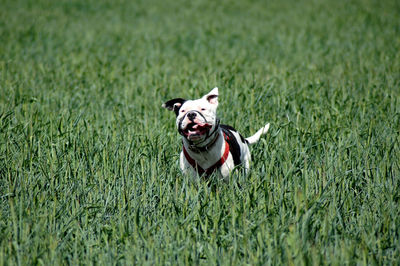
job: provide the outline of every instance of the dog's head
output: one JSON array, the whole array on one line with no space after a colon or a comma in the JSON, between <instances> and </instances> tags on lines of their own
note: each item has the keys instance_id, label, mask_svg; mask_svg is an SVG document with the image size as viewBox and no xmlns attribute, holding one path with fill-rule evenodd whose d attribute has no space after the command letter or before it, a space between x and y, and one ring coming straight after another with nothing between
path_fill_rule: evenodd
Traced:
<instances>
[{"instance_id":1,"label":"dog's head","mask_svg":"<svg viewBox=\"0 0 400 266\"><path fill-rule=\"evenodd\" d=\"M176 98L168 101L161 106L175 112L176 116L176 123L178 131L183 137L193 143L198 143L202 142L208 138L218 125L218 122L216 114L218 103L218 88L215 88L200 99L194 100L187 100L180 98Z\"/></svg>"}]
</instances>

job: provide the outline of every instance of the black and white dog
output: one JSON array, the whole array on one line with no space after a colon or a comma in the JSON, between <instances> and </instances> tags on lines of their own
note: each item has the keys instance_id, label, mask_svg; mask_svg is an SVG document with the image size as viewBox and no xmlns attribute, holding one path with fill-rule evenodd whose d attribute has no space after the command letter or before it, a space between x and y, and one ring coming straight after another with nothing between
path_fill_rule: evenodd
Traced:
<instances>
[{"instance_id":1,"label":"black and white dog","mask_svg":"<svg viewBox=\"0 0 400 266\"><path fill-rule=\"evenodd\" d=\"M249 149L249 145L256 143L260 138L264 134L269 130L269 123L259 130L253 136L246 138L242 137L235 129L229 126L220 124L216 114L218 103L218 88L215 88L200 99L194 100L187 100L180 98L176 98L168 101L161 106L175 112L176 116L176 124L178 131L183 136L183 150L180 155L180 167L183 173L192 173L195 178L200 176L207 177L216 171L226 180L229 176L230 172L237 166L242 165L246 173L249 171L251 157Z\"/></svg>"}]
</instances>

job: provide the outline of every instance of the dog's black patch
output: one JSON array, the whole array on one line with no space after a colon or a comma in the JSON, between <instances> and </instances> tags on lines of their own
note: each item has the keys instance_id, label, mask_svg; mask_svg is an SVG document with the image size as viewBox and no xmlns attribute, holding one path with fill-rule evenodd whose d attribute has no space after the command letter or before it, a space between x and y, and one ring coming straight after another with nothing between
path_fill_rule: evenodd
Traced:
<instances>
[{"instance_id":1,"label":"dog's black patch","mask_svg":"<svg viewBox=\"0 0 400 266\"><path fill-rule=\"evenodd\" d=\"M231 126L223 124L221 124L221 128L232 131L237 132L237 130Z\"/></svg>"},{"instance_id":2,"label":"dog's black patch","mask_svg":"<svg viewBox=\"0 0 400 266\"><path fill-rule=\"evenodd\" d=\"M241 139L242 143L247 144L248 144L248 142L236 129L231 126L227 125L221 125L223 129L224 128L228 130L233 131L239 134L239 135Z\"/></svg>"},{"instance_id":3,"label":"dog's black patch","mask_svg":"<svg viewBox=\"0 0 400 266\"><path fill-rule=\"evenodd\" d=\"M178 116L180 108L186 100L182 98L174 98L176 99L172 99L164 103L162 106L167 109L175 112L176 116ZM180 103L180 106L177 106L174 104L179 103Z\"/></svg>"},{"instance_id":4,"label":"dog's black patch","mask_svg":"<svg viewBox=\"0 0 400 266\"><path fill-rule=\"evenodd\" d=\"M239 133L242 143L248 144L248 141L240 134Z\"/></svg>"},{"instance_id":5,"label":"dog's black patch","mask_svg":"<svg viewBox=\"0 0 400 266\"><path fill-rule=\"evenodd\" d=\"M240 160L241 154L240 146L238 143L236 138L233 134L232 131L235 132L237 132L234 128L228 125L225 125L221 124L220 126L222 130L225 134L226 136L225 140L228 142L230 149L234 162L235 166L237 166L241 164L241 158ZM243 138L242 135L241 138Z\"/></svg>"}]
</instances>

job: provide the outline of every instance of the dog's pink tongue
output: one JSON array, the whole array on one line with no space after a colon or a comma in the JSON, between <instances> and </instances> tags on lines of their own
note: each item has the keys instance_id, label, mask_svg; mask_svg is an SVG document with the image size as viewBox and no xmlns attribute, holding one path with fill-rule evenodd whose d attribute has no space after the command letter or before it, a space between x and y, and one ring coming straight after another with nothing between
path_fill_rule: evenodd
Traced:
<instances>
[{"instance_id":1,"label":"dog's pink tongue","mask_svg":"<svg viewBox=\"0 0 400 266\"><path fill-rule=\"evenodd\" d=\"M197 124L192 127L192 130L188 130L189 136L194 135L204 134L206 130L212 127L210 124L206 123L204 124Z\"/></svg>"}]
</instances>

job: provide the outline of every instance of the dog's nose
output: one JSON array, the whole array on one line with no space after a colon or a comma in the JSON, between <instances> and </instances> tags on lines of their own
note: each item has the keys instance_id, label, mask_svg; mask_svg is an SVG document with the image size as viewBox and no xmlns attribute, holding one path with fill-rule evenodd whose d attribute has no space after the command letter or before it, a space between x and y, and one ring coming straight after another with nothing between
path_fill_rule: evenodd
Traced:
<instances>
[{"instance_id":1,"label":"dog's nose","mask_svg":"<svg viewBox=\"0 0 400 266\"><path fill-rule=\"evenodd\" d=\"M195 112L191 112L187 114L188 119L192 121L196 118L197 114Z\"/></svg>"}]
</instances>

